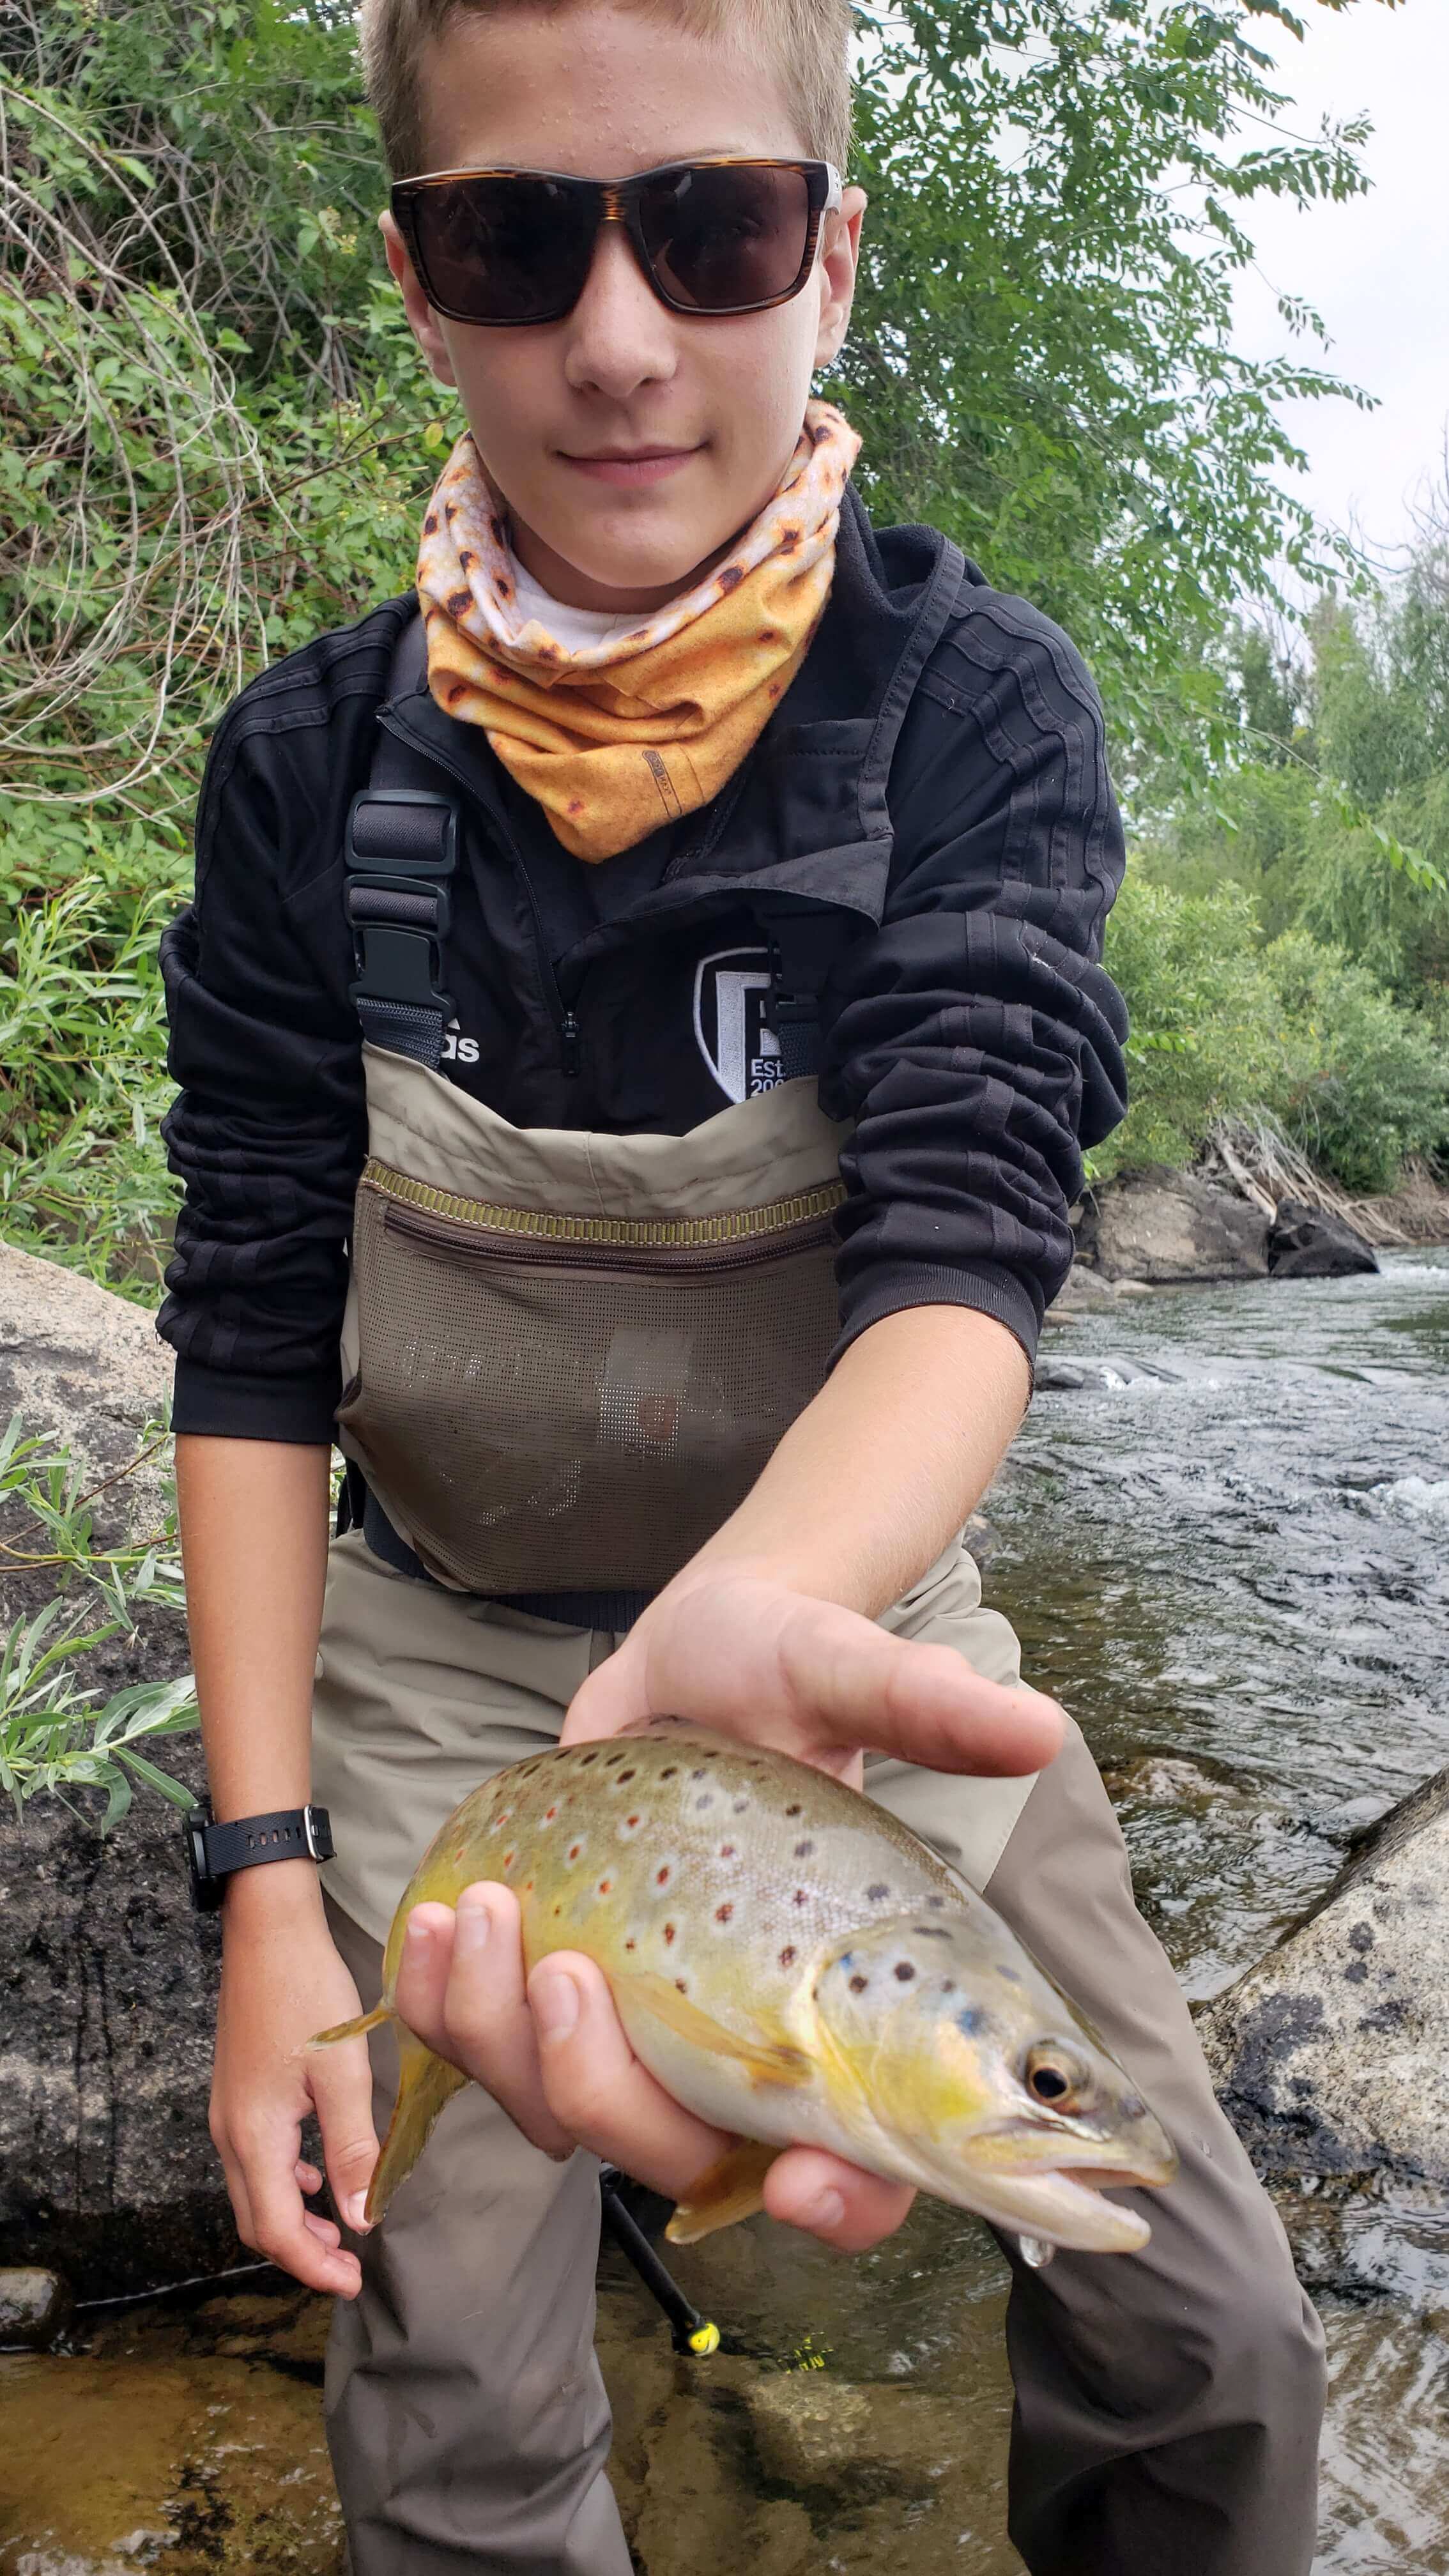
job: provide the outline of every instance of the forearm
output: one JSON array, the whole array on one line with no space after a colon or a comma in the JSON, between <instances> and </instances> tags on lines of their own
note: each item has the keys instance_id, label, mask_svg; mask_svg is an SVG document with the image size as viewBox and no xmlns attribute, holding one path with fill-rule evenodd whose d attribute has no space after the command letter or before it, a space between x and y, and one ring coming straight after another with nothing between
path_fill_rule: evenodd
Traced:
<instances>
[{"instance_id":1,"label":"forearm","mask_svg":"<svg viewBox=\"0 0 1449 2576\"><path fill-rule=\"evenodd\" d=\"M759 1571L790 1588L876 1616L925 1571L981 1499L1019 1425L1031 1386L1025 1353L1007 1328L975 1310L943 1305L912 1308L881 1319L850 1345L820 1393L787 1432L747 1499L687 1566L682 1581L730 1567Z\"/></svg>"},{"instance_id":2,"label":"forearm","mask_svg":"<svg viewBox=\"0 0 1449 2576\"><path fill-rule=\"evenodd\" d=\"M190 1631L211 1795L218 1820L303 1805L310 1796L311 1704L326 1565L330 1451L320 1446L189 1436L177 1441L178 1504ZM308 1862L239 1874L228 1892L228 1902L252 1880L265 1880L267 1902L315 1892L316 1871Z\"/></svg>"}]
</instances>

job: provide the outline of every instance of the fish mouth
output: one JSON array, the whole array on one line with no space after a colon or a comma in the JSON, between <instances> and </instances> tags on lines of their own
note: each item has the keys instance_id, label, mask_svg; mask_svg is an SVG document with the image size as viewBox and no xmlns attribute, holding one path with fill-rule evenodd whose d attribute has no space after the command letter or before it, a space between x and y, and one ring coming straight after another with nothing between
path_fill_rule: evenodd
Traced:
<instances>
[{"instance_id":1,"label":"fish mouth","mask_svg":"<svg viewBox=\"0 0 1449 2576\"><path fill-rule=\"evenodd\" d=\"M1126 2252L1139 2250L1150 2241L1151 2226L1140 2212L1113 2201L1073 2172L1046 2168L1030 2175L995 2174L973 2180L955 2196L993 2224L1014 2233L1032 2236L1058 2247L1094 2252Z\"/></svg>"}]
</instances>

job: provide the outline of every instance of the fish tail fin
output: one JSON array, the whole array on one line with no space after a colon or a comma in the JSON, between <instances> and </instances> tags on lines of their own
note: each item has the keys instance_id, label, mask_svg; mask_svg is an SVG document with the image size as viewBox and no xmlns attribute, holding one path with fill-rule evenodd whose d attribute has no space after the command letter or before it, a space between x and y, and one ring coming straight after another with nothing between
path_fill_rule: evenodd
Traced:
<instances>
[{"instance_id":1,"label":"fish tail fin","mask_svg":"<svg viewBox=\"0 0 1449 2576\"><path fill-rule=\"evenodd\" d=\"M367 2195L366 2216L370 2224L382 2218L395 2191L413 2170L447 2101L471 2079L431 2051L402 2024L397 2027L402 2074L391 2120Z\"/></svg>"},{"instance_id":2,"label":"fish tail fin","mask_svg":"<svg viewBox=\"0 0 1449 2576\"><path fill-rule=\"evenodd\" d=\"M369 2012L316 2034L306 2043L309 2050L333 2046L368 2033L383 2026L393 2018L392 2007L384 2000Z\"/></svg>"}]
</instances>

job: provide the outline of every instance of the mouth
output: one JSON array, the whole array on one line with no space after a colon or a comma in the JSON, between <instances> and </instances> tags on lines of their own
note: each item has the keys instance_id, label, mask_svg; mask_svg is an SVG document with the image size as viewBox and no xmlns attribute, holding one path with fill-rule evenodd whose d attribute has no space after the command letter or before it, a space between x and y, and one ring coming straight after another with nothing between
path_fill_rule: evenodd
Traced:
<instances>
[{"instance_id":1,"label":"mouth","mask_svg":"<svg viewBox=\"0 0 1449 2576\"><path fill-rule=\"evenodd\" d=\"M1114 2154L1104 2149L1099 2162L1082 2154L1082 2141L1062 2141L1063 2164L1017 2170L992 2164L989 2150L980 2165L973 2160L957 2170L950 2195L1000 2227L1073 2250L1108 2252L1140 2250L1150 2239L1151 2227L1139 2211L1105 2197L1105 2190L1165 2186L1177 2171L1177 2155L1161 2131L1156 2142L1145 2142L1142 2151L1123 2161L1120 2142Z\"/></svg>"},{"instance_id":2,"label":"mouth","mask_svg":"<svg viewBox=\"0 0 1449 2576\"><path fill-rule=\"evenodd\" d=\"M590 478L625 488L645 486L667 479L701 451L696 447L667 448L654 447L627 451L602 451L589 455L575 455L560 451L563 461Z\"/></svg>"}]
</instances>

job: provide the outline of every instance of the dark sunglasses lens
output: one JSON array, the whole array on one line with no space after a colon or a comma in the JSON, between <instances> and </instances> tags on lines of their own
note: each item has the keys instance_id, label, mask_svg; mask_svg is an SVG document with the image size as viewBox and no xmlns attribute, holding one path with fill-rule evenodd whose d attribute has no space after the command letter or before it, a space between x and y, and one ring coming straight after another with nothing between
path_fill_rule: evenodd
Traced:
<instances>
[{"instance_id":1,"label":"dark sunglasses lens","mask_svg":"<svg viewBox=\"0 0 1449 2576\"><path fill-rule=\"evenodd\" d=\"M596 221L588 202L540 177L466 177L422 189L412 201L419 266L430 301L455 317L480 323L520 323L557 316L577 300L588 275Z\"/></svg>"},{"instance_id":2,"label":"dark sunglasses lens","mask_svg":"<svg viewBox=\"0 0 1449 2576\"><path fill-rule=\"evenodd\" d=\"M662 177L644 192L638 213L648 258L665 293L678 306L705 312L762 305L788 293L800 275L809 232L809 191L805 174L793 169L720 166L682 170Z\"/></svg>"}]
</instances>

